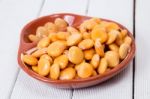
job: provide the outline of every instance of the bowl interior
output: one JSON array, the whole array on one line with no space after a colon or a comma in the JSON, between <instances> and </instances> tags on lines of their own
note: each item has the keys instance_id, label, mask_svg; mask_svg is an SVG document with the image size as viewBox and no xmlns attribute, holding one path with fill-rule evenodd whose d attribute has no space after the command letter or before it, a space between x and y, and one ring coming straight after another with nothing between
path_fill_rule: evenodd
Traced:
<instances>
[{"instance_id":1,"label":"bowl interior","mask_svg":"<svg viewBox=\"0 0 150 99\"><path fill-rule=\"evenodd\" d=\"M35 34L36 32L37 27L44 25L47 22L54 22L55 19L59 17L60 18L62 18L67 21L70 26L74 26L75 27L79 26L83 21L88 19L91 18L91 17L79 15L66 13L61 13L63 14L55 14L42 17L34 20L29 23L23 28L21 32L20 45L18 52L18 62L20 66L26 73L35 78L42 81L49 83L65 84L70 83L80 83L89 81L94 80L101 80L101 82L107 80L109 78L110 78L115 75L121 71L125 68L126 68L128 63L133 59L135 52L135 44L134 39L131 33L128 30L128 34L132 39L131 49L126 58L117 66L108 72L104 73L104 74L91 77L83 79L65 80L52 80L48 78L41 76L38 74L34 72L30 69L22 62L21 58L21 54L27 51L36 46L36 42L30 42L27 37L30 34ZM120 24L116 22L114 23L116 23L122 28L126 29L125 27ZM110 20L104 19L101 20L112 22L115 22Z\"/></svg>"}]
</instances>

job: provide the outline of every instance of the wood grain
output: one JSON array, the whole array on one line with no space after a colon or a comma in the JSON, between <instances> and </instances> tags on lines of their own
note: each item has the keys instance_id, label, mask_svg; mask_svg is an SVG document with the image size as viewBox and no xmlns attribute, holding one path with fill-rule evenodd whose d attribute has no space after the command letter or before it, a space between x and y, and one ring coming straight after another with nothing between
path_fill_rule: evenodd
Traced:
<instances>
[{"instance_id":1,"label":"wood grain","mask_svg":"<svg viewBox=\"0 0 150 99\"><path fill-rule=\"evenodd\" d=\"M150 47L149 43L150 41L150 27L149 29L150 23L150 12L149 14L150 6L150 1L148 0L136 0L136 25L135 23L136 39L137 49L136 53L135 68L135 99L150 99L150 67L149 55Z\"/></svg>"},{"instance_id":2,"label":"wood grain","mask_svg":"<svg viewBox=\"0 0 150 99\"><path fill-rule=\"evenodd\" d=\"M129 67L126 69L121 73L115 77L102 84L93 87L82 89L80 89L74 90L73 97L73 99L90 99L92 98L97 99L101 98L106 99L132 99L132 63L130 63ZM133 28L133 1L131 0L90 0L89 3L88 12L87 10L87 15L92 16L109 19L114 20L122 24L126 27L132 32Z\"/></svg>"},{"instance_id":3,"label":"wood grain","mask_svg":"<svg viewBox=\"0 0 150 99\"><path fill-rule=\"evenodd\" d=\"M19 42L20 31L23 25L27 23L29 20L33 19L37 15L38 9L41 3L41 0L36 1L36 2L33 0L22 0L24 1L18 0L0 0L0 39L0 46L1 44L0 51L1 55L0 60L1 60L0 65L1 69L0 70L0 79L1 77L0 84L0 99L8 99L13 89L13 88L18 72L17 53ZM32 11L31 9L32 7Z\"/></svg>"}]
</instances>

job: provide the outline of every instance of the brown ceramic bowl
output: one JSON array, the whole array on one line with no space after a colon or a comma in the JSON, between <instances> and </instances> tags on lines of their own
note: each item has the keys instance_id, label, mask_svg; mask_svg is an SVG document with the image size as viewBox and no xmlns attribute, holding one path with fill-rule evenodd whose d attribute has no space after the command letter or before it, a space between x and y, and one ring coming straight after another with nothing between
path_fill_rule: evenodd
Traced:
<instances>
[{"instance_id":1,"label":"brown ceramic bowl","mask_svg":"<svg viewBox=\"0 0 150 99\"><path fill-rule=\"evenodd\" d=\"M95 76L88 78L83 79L65 80L52 80L48 78L44 77L41 76L33 71L24 64L21 59L21 54L27 51L36 46L36 44L35 42L31 43L27 38L27 35L32 34L30 33L35 34L35 32L38 26L45 25L43 24L49 21L53 21L52 22L56 19L54 18L61 18L65 19L68 23L69 25L73 26L77 26L83 22L83 21L88 19L91 18L91 17L79 15L66 13L63 13L59 14L55 14L42 17L39 18L32 21L25 26L21 32L20 43L18 54L18 62L20 66L26 73L32 77L37 79L48 84L52 85L56 87L63 88L79 88L86 87L98 84L107 80L111 78L122 71L124 69L125 69L133 58L135 54L135 42L133 37L131 33L128 30L128 35L132 38L132 42L131 49L126 58L117 66L111 70L103 74ZM114 23L116 23L122 28L126 29L125 27L120 24L116 22ZM101 19L103 20L111 22L115 22L110 20L105 19Z\"/></svg>"}]
</instances>

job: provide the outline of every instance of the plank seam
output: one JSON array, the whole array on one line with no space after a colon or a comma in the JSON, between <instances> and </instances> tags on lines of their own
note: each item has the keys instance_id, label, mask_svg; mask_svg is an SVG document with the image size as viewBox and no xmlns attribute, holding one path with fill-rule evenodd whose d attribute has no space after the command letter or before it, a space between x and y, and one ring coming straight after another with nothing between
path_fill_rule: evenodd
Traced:
<instances>
[{"instance_id":1,"label":"plank seam","mask_svg":"<svg viewBox=\"0 0 150 99\"><path fill-rule=\"evenodd\" d=\"M8 99L11 99L12 94L16 84L16 82L18 78L20 70L20 69L19 67L16 74L17 76L15 78L14 83L13 81L12 87L10 93L8 97ZM36 16L38 17L40 14L44 5L45 1L46 0L42 0L39 10Z\"/></svg>"},{"instance_id":2,"label":"plank seam","mask_svg":"<svg viewBox=\"0 0 150 99\"><path fill-rule=\"evenodd\" d=\"M133 60L133 73L132 77L133 75L132 80L133 80L132 83L132 99L135 99L135 72L136 60L136 56ZM133 33L134 39L136 34L136 28L135 30L136 25L135 27L136 23L136 0L133 0ZM135 38L135 40L136 40L136 39Z\"/></svg>"},{"instance_id":3,"label":"plank seam","mask_svg":"<svg viewBox=\"0 0 150 99\"><path fill-rule=\"evenodd\" d=\"M16 76L12 85L10 92L9 96L8 94L8 99L10 99L13 91L14 89L14 87L16 83L20 70L19 66L17 70Z\"/></svg>"},{"instance_id":4,"label":"plank seam","mask_svg":"<svg viewBox=\"0 0 150 99\"><path fill-rule=\"evenodd\" d=\"M89 10L90 2L90 0L88 0L87 3L85 11L85 15L87 15ZM74 95L74 93L75 89L73 89L71 90L72 94L71 92L71 98L69 99L73 99Z\"/></svg>"},{"instance_id":5,"label":"plank seam","mask_svg":"<svg viewBox=\"0 0 150 99\"><path fill-rule=\"evenodd\" d=\"M88 13L89 8L90 0L88 0L87 3L87 5L85 11L85 15L89 14Z\"/></svg>"}]
</instances>

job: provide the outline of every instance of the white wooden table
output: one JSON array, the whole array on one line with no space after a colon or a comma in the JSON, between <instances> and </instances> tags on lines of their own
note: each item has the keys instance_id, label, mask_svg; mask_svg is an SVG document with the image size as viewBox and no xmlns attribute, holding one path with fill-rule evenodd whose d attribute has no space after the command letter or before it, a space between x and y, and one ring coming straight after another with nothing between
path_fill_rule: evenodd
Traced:
<instances>
[{"instance_id":1,"label":"white wooden table","mask_svg":"<svg viewBox=\"0 0 150 99\"><path fill-rule=\"evenodd\" d=\"M150 99L150 63L149 59L150 44L149 46L150 38L150 0L0 0L0 99ZM73 90L65 89L59 89L51 87L30 77L21 70L20 69L17 62L17 52L19 41L20 31L23 26L28 22L40 16L56 13L59 13L66 12L79 14L111 19L119 22L127 27L130 31L134 33L136 39L136 43L137 47L135 60L129 64L131 65L121 73L115 77L108 81L102 84L93 87L81 89L71 89Z\"/></svg>"}]
</instances>

